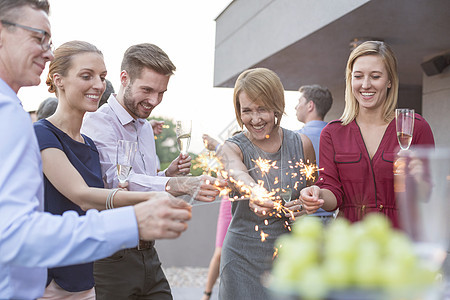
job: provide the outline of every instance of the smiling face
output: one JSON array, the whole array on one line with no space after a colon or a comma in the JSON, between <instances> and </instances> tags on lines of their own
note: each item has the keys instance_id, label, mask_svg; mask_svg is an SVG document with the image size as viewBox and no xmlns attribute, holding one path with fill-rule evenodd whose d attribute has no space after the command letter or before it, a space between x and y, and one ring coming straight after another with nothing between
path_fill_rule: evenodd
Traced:
<instances>
[{"instance_id":1,"label":"smiling face","mask_svg":"<svg viewBox=\"0 0 450 300\"><path fill-rule=\"evenodd\" d=\"M44 69L47 62L53 59L53 53L49 50L43 51L41 44L42 34L24 29L16 26L1 25L2 48L0 52L0 66L2 77L14 91L18 92L19 89L24 86L32 86L39 85L40 81L40 76ZM19 8L21 17L16 20L8 20L8 21L37 29L44 30L51 35L50 25L47 14L41 10L37 10L27 6Z\"/></svg>"},{"instance_id":2,"label":"smiling face","mask_svg":"<svg viewBox=\"0 0 450 300\"><path fill-rule=\"evenodd\" d=\"M66 101L70 106L85 112L91 112L96 110L100 99L106 87L105 77L107 73L103 58L101 55L95 52L88 52L79 54L73 56L71 60L71 66L65 77L58 74L54 74L54 81L58 87L58 95L61 101Z\"/></svg>"},{"instance_id":3,"label":"smiling face","mask_svg":"<svg viewBox=\"0 0 450 300\"><path fill-rule=\"evenodd\" d=\"M131 116L136 119L140 118L144 119L148 118L154 108L160 103L167 88L170 77L159 73L151 69L144 67L139 78L135 78L132 82L126 71L122 71L121 76L122 84L125 84L124 88L123 97L119 97L118 100Z\"/></svg>"},{"instance_id":4,"label":"smiling face","mask_svg":"<svg viewBox=\"0 0 450 300\"><path fill-rule=\"evenodd\" d=\"M360 110L365 109L379 109L386 100L388 91L391 85L385 65L382 59L379 55L366 55L360 57L355 60L352 71L352 78L351 80L352 92L354 96L359 104Z\"/></svg>"},{"instance_id":5,"label":"smiling face","mask_svg":"<svg viewBox=\"0 0 450 300\"><path fill-rule=\"evenodd\" d=\"M274 131L278 128L275 124L275 113L264 106L260 103L253 101L249 98L245 92L241 92L239 95L240 109L241 119L243 124L249 132L252 137L257 140L262 140L266 139L271 136Z\"/></svg>"}]
</instances>

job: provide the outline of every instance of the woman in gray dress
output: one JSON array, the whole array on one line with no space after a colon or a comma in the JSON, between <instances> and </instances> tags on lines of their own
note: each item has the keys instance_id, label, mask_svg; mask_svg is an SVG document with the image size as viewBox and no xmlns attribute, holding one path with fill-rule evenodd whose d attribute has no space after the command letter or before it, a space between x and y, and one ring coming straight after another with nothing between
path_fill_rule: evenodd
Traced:
<instances>
[{"instance_id":1,"label":"woman in gray dress","mask_svg":"<svg viewBox=\"0 0 450 300\"><path fill-rule=\"evenodd\" d=\"M280 127L280 122L285 108L284 89L279 77L272 71L264 68L245 70L237 79L234 91L234 102L236 117L239 124L245 131L227 140L221 148L219 155L232 182L239 181L254 191L239 194L249 196L250 200L235 200L232 204L232 219L222 249L219 298L224 300L237 299L268 299L268 295L261 283L262 275L271 269L274 251L274 241L281 235L289 232L289 222L303 214L298 192L309 183L301 174L302 163L315 162L314 150L310 140L305 136ZM294 216L276 212L273 201L282 198L289 201L283 205L293 211ZM273 193L272 197L261 199L256 196L266 192ZM262 161L271 166L268 171L257 166ZM286 193L279 192L291 191L286 199ZM239 195L237 183L234 187Z\"/></svg>"}]
</instances>

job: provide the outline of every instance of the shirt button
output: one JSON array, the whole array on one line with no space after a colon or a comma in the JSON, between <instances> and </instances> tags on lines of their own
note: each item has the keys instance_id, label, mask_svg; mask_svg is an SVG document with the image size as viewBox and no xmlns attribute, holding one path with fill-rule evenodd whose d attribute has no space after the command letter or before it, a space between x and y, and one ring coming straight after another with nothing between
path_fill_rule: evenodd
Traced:
<instances>
[{"instance_id":1,"label":"shirt button","mask_svg":"<svg viewBox=\"0 0 450 300\"><path fill-rule=\"evenodd\" d=\"M380 205L379 210L381 211L383 209L383 205Z\"/></svg>"}]
</instances>

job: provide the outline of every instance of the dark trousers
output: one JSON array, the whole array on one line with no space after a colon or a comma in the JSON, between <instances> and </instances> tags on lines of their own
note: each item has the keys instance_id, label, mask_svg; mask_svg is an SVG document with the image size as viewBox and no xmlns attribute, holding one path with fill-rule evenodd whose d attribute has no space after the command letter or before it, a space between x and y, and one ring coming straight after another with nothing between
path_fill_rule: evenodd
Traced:
<instances>
[{"instance_id":1,"label":"dark trousers","mask_svg":"<svg viewBox=\"0 0 450 300\"><path fill-rule=\"evenodd\" d=\"M171 290L168 282L164 274L155 248L152 247L144 250L137 250L136 248L120 250L111 256L107 258L99 260L94 263L94 272L96 300L118 300L131 299L172 300Z\"/></svg>"}]
</instances>

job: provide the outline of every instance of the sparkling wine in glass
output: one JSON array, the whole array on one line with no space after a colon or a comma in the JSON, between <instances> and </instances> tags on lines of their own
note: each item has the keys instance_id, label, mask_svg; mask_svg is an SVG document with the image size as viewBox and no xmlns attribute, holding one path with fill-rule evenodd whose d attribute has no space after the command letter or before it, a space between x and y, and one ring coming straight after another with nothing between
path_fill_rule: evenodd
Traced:
<instances>
[{"instance_id":1,"label":"sparkling wine in glass","mask_svg":"<svg viewBox=\"0 0 450 300\"><path fill-rule=\"evenodd\" d=\"M118 179L121 184L125 183L128 179L128 177L131 171L135 155L137 151L137 142L123 140L119 140L117 147L117 156L116 154L117 162L117 169Z\"/></svg>"},{"instance_id":2,"label":"sparkling wine in glass","mask_svg":"<svg viewBox=\"0 0 450 300\"><path fill-rule=\"evenodd\" d=\"M291 201L292 191L292 189L290 188L284 188L286 189L281 189L280 193L280 197L282 198L284 202L288 202Z\"/></svg>"},{"instance_id":3,"label":"sparkling wine in glass","mask_svg":"<svg viewBox=\"0 0 450 300\"><path fill-rule=\"evenodd\" d=\"M407 109L401 108L403 109L396 109L395 113L396 121L396 125L397 137L401 150L408 150L410 146L412 139L413 132L414 126L414 109Z\"/></svg>"},{"instance_id":4,"label":"sparkling wine in glass","mask_svg":"<svg viewBox=\"0 0 450 300\"><path fill-rule=\"evenodd\" d=\"M192 121L190 120L179 120L177 121L176 122L176 130L177 142L180 152L185 155L189 152L188 151L190 145L191 135L192 125Z\"/></svg>"}]
</instances>

